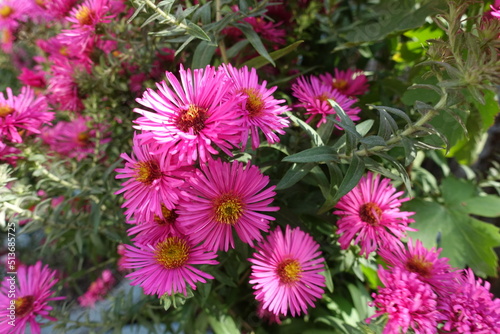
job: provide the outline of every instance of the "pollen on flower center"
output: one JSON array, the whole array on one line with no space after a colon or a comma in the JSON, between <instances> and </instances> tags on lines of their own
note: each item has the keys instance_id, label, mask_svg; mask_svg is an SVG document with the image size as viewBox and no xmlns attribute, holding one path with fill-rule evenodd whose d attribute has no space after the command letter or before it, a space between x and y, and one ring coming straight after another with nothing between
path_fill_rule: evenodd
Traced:
<instances>
[{"instance_id":1,"label":"pollen on flower center","mask_svg":"<svg viewBox=\"0 0 500 334\"><path fill-rule=\"evenodd\" d=\"M348 82L345 80L339 79L335 79L332 83L333 88L338 89L336 90L341 90L345 89L348 85Z\"/></svg>"},{"instance_id":2,"label":"pollen on flower center","mask_svg":"<svg viewBox=\"0 0 500 334\"><path fill-rule=\"evenodd\" d=\"M159 225L167 225L174 224L178 216L178 214L174 211L176 210L171 210L167 209L165 205L161 204L162 213L163 217L159 217L158 215L154 215L154 222Z\"/></svg>"},{"instance_id":3,"label":"pollen on flower center","mask_svg":"<svg viewBox=\"0 0 500 334\"><path fill-rule=\"evenodd\" d=\"M205 122L207 118L207 109L199 107L195 105L191 105L185 110L181 110L179 114L178 118L176 122L177 127L182 131L187 133L191 129L193 129L194 134L198 134L202 130L205 128Z\"/></svg>"},{"instance_id":4,"label":"pollen on flower center","mask_svg":"<svg viewBox=\"0 0 500 334\"><path fill-rule=\"evenodd\" d=\"M264 108L264 101L263 101L261 96L258 91L254 88L245 88L247 89L242 89L242 92L246 94L248 97L246 103L246 109L249 113L250 118L251 117L255 117L259 116Z\"/></svg>"},{"instance_id":5,"label":"pollen on flower center","mask_svg":"<svg viewBox=\"0 0 500 334\"><path fill-rule=\"evenodd\" d=\"M3 18L7 18L13 14L14 13L14 9L11 7L7 5L6 5L0 8L0 16Z\"/></svg>"},{"instance_id":6,"label":"pollen on flower center","mask_svg":"<svg viewBox=\"0 0 500 334\"><path fill-rule=\"evenodd\" d=\"M324 93L318 96L316 96L316 99L322 102L324 102L328 100L328 99L332 99L333 98L325 93Z\"/></svg>"},{"instance_id":7,"label":"pollen on flower center","mask_svg":"<svg viewBox=\"0 0 500 334\"><path fill-rule=\"evenodd\" d=\"M7 105L0 105L0 117L4 117L14 112L14 108L11 107Z\"/></svg>"},{"instance_id":8,"label":"pollen on flower center","mask_svg":"<svg viewBox=\"0 0 500 334\"><path fill-rule=\"evenodd\" d=\"M81 25L91 25L92 23L92 12L90 8L86 6L82 5L76 14L75 16L78 21Z\"/></svg>"},{"instance_id":9,"label":"pollen on flower center","mask_svg":"<svg viewBox=\"0 0 500 334\"><path fill-rule=\"evenodd\" d=\"M155 258L158 263L163 266L167 269L175 269L184 266L187 261L188 261L190 253L190 247L187 242L187 241L181 238L174 236L175 237L170 237L163 241L157 244L155 251Z\"/></svg>"},{"instance_id":10,"label":"pollen on flower center","mask_svg":"<svg viewBox=\"0 0 500 334\"><path fill-rule=\"evenodd\" d=\"M374 226L378 225L379 222L382 216L382 209L376 204L372 202L370 202L362 205L359 210L359 215L362 221Z\"/></svg>"},{"instance_id":11,"label":"pollen on flower center","mask_svg":"<svg viewBox=\"0 0 500 334\"><path fill-rule=\"evenodd\" d=\"M140 161L135 165L134 169L136 173L135 178L136 180L143 183L147 185L151 185L154 181L162 177L162 173L158 162L154 160L150 160L145 162L144 161Z\"/></svg>"},{"instance_id":12,"label":"pollen on flower center","mask_svg":"<svg viewBox=\"0 0 500 334\"><path fill-rule=\"evenodd\" d=\"M78 134L77 139L78 143L82 146L85 146L89 144L89 139L90 137L88 133L86 132L82 132Z\"/></svg>"},{"instance_id":13,"label":"pollen on flower center","mask_svg":"<svg viewBox=\"0 0 500 334\"><path fill-rule=\"evenodd\" d=\"M276 272L279 277L280 281L284 284L288 284L293 283L297 281L301 278L302 269L300 264L297 260L293 259L286 259L279 263L277 267Z\"/></svg>"},{"instance_id":14,"label":"pollen on flower center","mask_svg":"<svg viewBox=\"0 0 500 334\"><path fill-rule=\"evenodd\" d=\"M44 9L46 9L46 0L35 0L35 2L36 4Z\"/></svg>"},{"instance_id":15,"label":"pollen on flower center","mask_svg":"<svg viewBox=\"0 0 500 334\"><path fill-rule=\"evenodd\" d=\"M426 261L422 258L417 256L415 256L411 258L405 263L405 267L408 271L413 272L419 275L424 278L430 278L432 275L431 269L432 271L433 264L432 262Z\"/></svg>"},{"instance_id":16,"label":"pollen on flower center","mask_svg":"<svg viewBox=\"0 0 500 334\"><path fill-rule=\"evenodd\" d=\"M28 295L26 296L20 297L15 300L15 310L16 316L21 317L23 317L31 312L33 308L35 299L32 295Z\"/></svg>"},{"instance_id":17,"label":"pollen on flower center","mask_svg":"<svg viewBox=\"0 0 500 334\"><path fill-rule=\"evenodd\" d=\"M235 225L242 215L243 211L243 204L238 196L232 193L228 193L221 196L214 201L215 215L215 220L220 223L231 225Z\"/></svg>"}]
</instances>

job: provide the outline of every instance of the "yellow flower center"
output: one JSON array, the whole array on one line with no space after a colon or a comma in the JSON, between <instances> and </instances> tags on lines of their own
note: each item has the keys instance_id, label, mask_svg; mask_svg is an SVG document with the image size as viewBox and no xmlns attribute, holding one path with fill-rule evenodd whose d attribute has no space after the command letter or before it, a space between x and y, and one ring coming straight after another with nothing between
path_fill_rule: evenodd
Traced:
<instances>
[{"instance_id":1,"label":"yellow flower center","mask_svg":"<svg viewBox=\"0 0 500 334\"><path fill-rule=\"evenodd\" d=\"M331 99L333 98L329 96L325 93L322 94L318 96L316 96L316 100L317 99L322 102L329 100L327 99Z\"/></svg>"},{"instance_id":2,"label":"yellow flower center","mask_svg":"<svg viewBox=\"0 0 500 334\"><path fill-rule=\"evenodd\" d=\"M379 222L382 216L382 211L378 205L372 202L370 202L362 205L359 211L359 215L362 221L374 226L378 225Z\"/></svg>"},{"instance_id":3,"label":"yellow flower center","mask_svg":"<svg viewBox=\"0 0 500 334\"><path fill-rule=\"evenodd\" d=\"M174 269L179 268L185 265L189 258L190 252L190 248L186 240L175 236L170 237L156 245L155 254L155 258L158 263L167 269Z\"/></svg>"},{"instance_id":4,"label":"yellow flower center","mask_svg":"<svg viewBox=\"0 0 500 334\"><path fill-rule=\"evenodd\" d=\"M408 271L413 272L424 278L430 278L432 275L432 271L433 263L428 261L418 256L416 256L411 258L405 263L405 267Z\"/></svg>"},{"instance_id":5,"label":"yellow flower center","mask_svg":"<svg viewBox=\"0 0 500 334\"><path fill-rule=\"evenodd\" d=\"M338 79L334 79L332 83L333 88L334 88L340 91L344 90L348 85L348 82L346 80Z\"/></svg>"},{"instance_id":6,"label":"yellow flower center","mask_svg":"<svg viewBox=\"0 0 500 334\"><path fill-rule=\"evenodd\" d=\"M10 114L14 112L15 109L7 105L0 105L0 117L5 117Z\"/></svg>"},{"instance_id":7,"label":"yellow flower center","mask_svg":"<svg viewBox=\"0 0 500 334\"><path fill-rule=\"evenodd\" d=\"M88 133L86 132L82 132L78 134L77 139L78 143L82 146L84 146L88 145L90 141L89 140L90 137Z\"/></svg>"},{"instance_id":8,"label":"yellow flower center","mask_svg":"<svg viewBox=\"0 0 500 334\"><path fill-rule=\"evenodd\" d=\"M265 104L261 96L258 91L254 88L245 88L247 89L242 89L242 92L246 94L248 97L246 103L246 109L249 113L249 117L254 117L258 116L262 113Z\"/></svg>"},{"instance_id":9,"label":"yellow flower center","mask_svg":"<svg viewBox=\"0 0 500 334\"><path fill-rule=\"evenodd\" d=\"M190 105L186 110L181 111L176 122L177 127L182 131L186 133L191 129L193 129L194 134L197 134L205 128L205 122L207 118L207 109L199 107L194 105Z\"/></svg>"},{"instance_id":10,"label":"yellow flower center","mask_svg":"<svg viewBox=\"0 0 500 334\"><path fill-rule=\"evenodd\" d=\"M67 46L63 46L59 49L59 53L63 56L67 56L69 55L68 51L68 47Z\"/></svg>"},{"instance_id":11,"label":"yellow flower center","mask_svg":"<svg viewBox=\"0 0 500 334\"><path fill-rule=\"evenodd\" d=\"M150 160L145 162L141 161L136 164L134 168L135 172L136 172L135 177L136 180L143 183L147 185L151 185L154 181L162 177L162 173L158 162L154 160Z\"/></svg>"},{"instance_id":12,"label":"yellow flower center","mask_svg":"<svg viewBox=\"0 0 500 334\"><path fill-rule=\"evenodd\" d=\"M300 264L297 260L289 258L284 260L278 264L276 271L281 283L285 284L289 284L293 283L297 281L301 278L302 269Z\"/></svg>"},{"instance_id":13,"label":"yellow flower center","mask_svg":"<svg viewBox=\"0 0 500 334\"><path fill-rule=\"evenodd\" d=\"M220 223L231 225L235 225L243 214L243 203L237 195L231 193L227 193L222 195L214 201L215 215L215 220Z\"/></svg>"},{"instance_id":14,"label":"yellow flower center","mask_svg":"<svg viewBox=\"0 0 500 334\"><path fill-rule=\"evenodd\" d=\"M92 23L92 12L90 8L84 5L82 5L78 11L75 16L78 21L81 25L91 25Z\"/></svg>"},{"instance_id":15,"label":"yellow flower center","mask_svg":"<svg viewBox=\"0 0 500 334\"><path fill-rule=\"evenodd\" d=\"M39 6L44 9L46 9L46 1L44 0L35 0L35 3Z\"/></svg>"},{"instance_id":16,"label":"yellow flower center","mask_svg":"<svg viewBox=\"0 0 500 334\"><path fill-rule=\"evenodd\" d=\"M171 210L167 209L165 205L161 204L162 212L162 216L164 217L159 217L158 215L154 215L154 222L159 225L167 225L174 224L178 216L178 214L174 211L176 210Z\"/></svg>"},{"instance_id":17,"label":"yellow flower center","mask_svg":"<svg viewBox=\"0 0 500 334\"><path fill-rule=\"evenodd\" d=\"M31 312L33 308L34 302L34 298L31 294L26 296L17 298L15 301L15 310L16 316L20 317L21 318L25 316Z\"/></svg>"},{"instance_id":18,"label":"yellow flower center","mask_svg":"<svg viewBox=\"0 0 500 334\"><path fill-rule=\"evenodd\" d=\"M0 8L0 16L5 19L12 15L14 13L14 9L11 7L7 5L4 5L4 6Z\"/></svg>"}]
</instances>

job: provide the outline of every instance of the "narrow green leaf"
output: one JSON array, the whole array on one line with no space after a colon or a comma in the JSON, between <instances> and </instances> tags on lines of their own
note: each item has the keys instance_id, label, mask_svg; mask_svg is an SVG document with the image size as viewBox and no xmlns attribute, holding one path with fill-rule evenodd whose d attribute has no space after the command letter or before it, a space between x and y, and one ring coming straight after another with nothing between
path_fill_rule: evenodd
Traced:
<instances>
[{"instance_id":1,"label":"narrow green leaf","mask_svg":"<svg viewBox=\"0 0 500 334\"><path fill-rule=\"evenodd\" d=\"M337 161L337 155L335 151L331 148L327 146L321 146L317 147L314 147L286 157L281 161L290 162L302 163L315 162L320 162Z\"/></svg>"},{"instance_id":2,"label":"narrow green leaf","mask_svg":"<svg viewBox=\"0 0 500 334\"><path fill-rule=\"evenodd\" d=\"M131 17L127 20L127 24L130 24L138 15L143 10L146 5L145 3L142 3L135 11Z\"/></svg>"},{"instance_id":3,"label":"narrow green leaf","mask_svg":"<svg viewBox=\"0 0 500 334\"><path fill-rule=\"evenodd\" d=\"M206 41L211 42L211 40L204 30L197 25L191 22L189 22L187 26L186 33L199 39L205 40Z\"/></svg>"},{"instance_id":4,"label":"narrow green leaf","mask_svg":"<svg viewBox=\"0 0 500 334\"><path fill-rule=\"evenodd\" d=\"M196 48L193 55L192 65L191 67L192 69L203 68L210 64L213 56L217 47L210 43L206 41L201 41Z\"/></svg>"},{"instance_id":5,"label":"narrow green leaf","mask_svg":"<svg viewBox=\"0 0 500 334\"><path fill-rule=\"evenodd\" d=\"M270 53L270 55L271 59L276 60L292 52L297 49L299 45L303 43L303 40L299 40L283 48ZM265 57L263 56L258 56L244 63L242 66L246 66L255 68L257 69L262 67L266 65L271 62Z\"/></svg>"},{"instance_id":6,"label":"narrow green leaf","mask_svg":"<svg viewBox=\"0 0 500 334\"><path fill-rule=\"evenodd\" d=\"M415 144L413 140L408 138L402 137L401 142L405 152L405 166L407 166L411 164L414 160L416 156L416 153Z\"/></svg>"},{"instance_id":7,"label":"narrow green leaf","mask_svg":"<svg viewBox=\"0 0 500 334\"><path fill-rule=\"evenodd\" d=\"M351 162L342 181L336 194L335 195L334 200L336 201L346 194L356 186L361 178L365 170L365 165L363 161L357 155L353 155Z\"/></svg>"},{"instance_id":8,"label":"narrow green leaf","mask_svg":"<svg viewBox=\"0 0 500 334\"><path fill-rule=\"evenodd\" d=\"M317 165L313 163L309 163L307 164L295 164L287 171L283 177L279 182L276 187L277 190L282 190L291 187L299 181L306 175L310 172L310 170Z\"/></svg>"},{"instance_id":9,"label":"narrow green leaf","mask_svg":"<svg viewBox=\"0 0 500 334\"><path fill-rule=\"evenodd\" d=\"M182 10L182 6L179 6L175 16L178 23L180 23L196 10L199 6L197 3L196 5L189 7L188 7L184 10Z\"/></svg>"},{"instance_id":10,"label":"narrow green leaf","mask_svg":"<svg viewBox=\"0 0 500 334\"><path fill-rule=\"evenodd\" d=\"M311 138L312 139L315 146L324 146L324 144L321 138L317 132L308 124L292 114L291 112L286 112L286 114L293 122L298 124Z\"/></svg>"}]
</instances>

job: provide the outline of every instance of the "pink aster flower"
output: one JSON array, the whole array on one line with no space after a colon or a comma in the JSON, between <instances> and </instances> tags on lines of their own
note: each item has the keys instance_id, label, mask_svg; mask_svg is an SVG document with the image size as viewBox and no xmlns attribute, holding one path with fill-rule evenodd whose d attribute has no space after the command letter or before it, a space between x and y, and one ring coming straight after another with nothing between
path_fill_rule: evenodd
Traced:
<instances>
[{"instance_id":1,"label":"pink aster flower","mask_svg":"<svg viewBox=\"0 0 500 334\"><path fill-rule=\"evenodd\" d=\"M179 214L178 221L180 229L186 234L190 234L195 243L204 242L204 246L210 250L222 250L226 251L230 248L234 248L233 228L243 242L253 245L253 239L258 241L262 239L261 231L267 232L269 228L269 221L276 219L260 212L276 211L280 208L269 206L273 200L275 185L265 189L270 179L261 173L258 167L250 165L245 166L237 161L226 163L219 160L210 160L207 165L201 164L201 170L197 170L196 177L191 178L189 182L190 188L186 190L186 194L179 206Z\"/></svg>"},{"instance_id":2,"label":"pink aster flower","mask_svg":"<svg viewBox=\"0 0 500 334\"><path fill-rule=\"evenodd\" d=\"M169 210L174 209L179 200L180 187L184 184L184 180L191 175L190 169L184 168L185 164L179 164L174 157L166 152L154 155L150 153L152 144L145 144L136 134L133 139L132 156L124 153L120 156L125 160L125 168L120 168L116 169L117 174L116 179L128 179L122 184L123 188L114 194L124 193L125 202L122 206L128 209L124 212L129 220L134 216L136 222L141 223L154 220L154 215L163 217L162 204Z\"/></svg>"},{"instance_id":3,"label":"pink aster flower","mask_svg":"<svg viewBox=\"0 0 500 334\"><path fill-rule=\"evenodd\" d=\"M18 77L18 78L23 85L30 86L36 88L45 88L46 86L45 73L43 70L36 70L34 71L29 69L25 67L23 67L21 71L21 73Z\"/></svg>"},{"instance_id":4,"label":"pink aster flower","mask_svg":"<svg viewBox=\"0 0 500 334\"><path fill-rule=\"evenodd\" d=\"M59 106L59 109L71 111L81 111L84 107L80 97L78 85L74 77L77 71L86 71L83 67L78 64L71 62L67 59L56 59L51 69L52 73L47 90L49 94L49 98L51 103Z\"/></svg>"},{"instance_id":5,"label":"pink aster flower","mask_svg":"<svg viewBox=\"0 0 500 334\"><path fill-rule=\"evenodd\" d=\"M144 293L149 295L156 294L159 298L165 294L171 295L177 293L182 293L187 296L187 284L196 291L196 282L206 283L206 279L214 279L212 276L194 267L193 265L209 264L214 265L219 263L214 259L218 256L212 252L208 252L202 247L195 244L186 237L176 236L170 236L153 246L149 245L141 248L126 245L124 268L136 269L133 273L128 274L126 277L132 279L131 285L139 285L144 289Z\"/></svg>"},{"instance_id":6,"label":"pink aster flower","mask_svg":"<svg viewBox=\"0 0 500 334\"><path fill-rule=\"evenodd\" d=\"M109 0L85 0L85 2L72 9L69 16L67 18L68 21L72 23L71 29L63 30L63 35L68 44L78 44L82 50L86 48L88 43L96 37L96 28L98 24L110 23L115 15L109 13Z\"/></svg>"},{"instance_id":7,"label":"pink aster flower","mask_svg":"<svg viewBox=\"0 0 500 334\"><path fill-rule=\"evenodd\" d=\"M2 0L0 3L0 28L5 28L11 31L15 30L19 25L19 21L24 21L28 12L30 6L26 1Z\"/></svg>"},{"instance_id":8,"label":"pink aster flower","mask_svg":"<svg viewBox=\"0 0 500 334\"><path fill-rule=\"evenodd\" d=\"M337 222L338 227L337 234L341 234L339 241L342 249L347 249L352 241L361 246L361 253L366 255L380 248L386 248L395 249L398 245L402 249L402 243L400 239L406 236L406 231L415 231L407 225L415 220L409 218L415 212L406 212L398 210L402 203L409 200L409 198L398 198L404 192L397 192L395 187L391 185L389 179L381 179L380 175L375 175L368 171L366 176L362 177L357 186L344 196L340 200L334 208L338 209L332 213L341 217Z\"/></svg>"},{"instance_id":9,"label":"pink aster flower","mask_svg":"<svg viewBox=\"0 0 500 334\"><path fill-rule=\"evenodd\" d=\"M260 37L273 43L279 45L284 45L285 43L286 32L284 28L280 28L283 22L279 22L277 23L269 21L262 17L248 17L243 20L251 25L253 29Z\"/></svg>"},{"instance_id":10,"label":"pink aster flower","mask_svg":"<svg viewBox=\"0 0 500 334\"><path fill-rule=\"evenodd\" d=\"M442 294L447 292L451 287L450 282L456 281L457 274L449 264L447 258L438 258L441 249L436 250L434 247L429 250L425 248L420 240L417 240L414 246L410 237L407 244L408 249L387 249L381 248L378 253L391 267L399 267L401 270L415 273L420 280L432 286L437 294Z\"/></svg>"},{"instance_id":11,"label":"pink aster flower","mask_svg":"<svg viewBox=\"0 0 500 334\"><path fill-rule=\"evenodd\" d=\"M29 87L24 86L21 90L20 95L14 96L11 89L7 87L7 98L4 97L3 93L0 93L0 137L6 137L6 139L15 142L22 142L21 133L23 129L32 133L39 134L41 125L49 123L54 118L54 113L48 111L47 102L45 96L36 96L33 90Z\"/></svg>"},{"instance_id":12,"label":"pink aster flower","mask_svg":"<svg viewBox=\"0 0 500 334\"><path fill-rule=\"evenodd\" d=\"M79 304L84 307L94 307L95 303L100 300L103 300L106 295L111 289L114 285L116 281L113 276L111 270L107 269L102 272L101 276L97 278L94 282L92 282L85 294L79 297L78 300Z\"/></svg>"},{"instance_id":13,"label":"pink aster flower","mask_svg":"<svg viewBox=\"0 0 500 334\"><path fill-rule=\"evenodd\" d=\"M320 273L324 271L323 259L319 250L319 246L310 235L302 231L298 228L292 229L287 225L285 233L278 227L257 247L257 251L249 261L252 263L251 269L250 284L254 284L256 299L262 303L262 308L276 315L287 315L289 311L293 317L307 312L308 306L314 307L314 302L322 297L325 285L325 277Z\"/></svg>"},{"instance_id":14,"label":"pink aster flower","mask_svg":"<svg viewBox=\"0 0 500 334\"><path fill-rule=\"evenodd\" d=\"M468 333L487 334L500 333L500 299L494 297L490 290L490 282L484 282L484 285L481 279L476 280L474 274L471 269L464 270L464 276L460 278L456 287L456 292L450 295L447 305L447 310L443 312L447 318L443 330L449 331L453 333Z\"/></svg>"},{"instance_id":15,"label":"pink aster flower","mask_svg":"<svg viewBox=\"0 0 500 334\"><path fill-rule=\"evenodd\" d=\"M269 89L266 88L267 81L263 81L260 85L255 68L249 70L246 66L240 69L238 69L230 65L225 65L224 68L228 73L233 82L233 92L236 94L240 93L246 98L238 106L239 111L242 116L244 129L241 136L241 140L244 149L250 137L252 144L252 149L256 149L260 143L258 130L260 129L264 134L269 143L279 142L279 137L274 133L285 134L284 128L289 126L289 120L281 115L290 109L279 104L286 102L285 100L276 100L271 94L278 88L275 86Z\"/></svg>"},{"instance_id":16,"label":"pink aster flower","mask_svg":"<svg viewBox=\"0 0 500 334\"><path fill-rule=\"evenodd\" d=\"M369 89L367 77L362 73L364 72L358 70L354 71L350 69L344 71L338 70L336 67L334 70L335 75L333 77L330 73L326 73L319 76L319 78L324 84L329 85L334 89L347 96L352 97L365 94Z\"/></svg>"},{"instance_id":17,"label":"pink aster flower","mask_svg":"<svg viewBox=\"0 0 500 334\"><path fill-rule=\"evenodd\" d=\"M0 291L0 332L14 334L21 334L26 333L28 324L30 325L31 333L36 334L41 333L40 326L36 320L38 316L51 321L58 320L48 315L53 308L47 304L51 301L64 299L66 297L51 297L55 292L51 290L57 282L56 271L50 270L47 265L42 267L42 263L39 260L34 266L19 266L17 270L17 284L16 281L16 276L5 276ZM9 297L11 288L15 283L15 299Z\"/></svg>"},{"instance_id":18,"label":"pink aster flower","mask_svg":"<svg viewBox=\"0 0 500 334\"><path fill-rule=\"evenodd\" d=\"M361 110L357 107L352 107L356 100L349 98L330 86L323 83L316 76L311 76L308 78L302 77L298 78L297 82L292 85L293 95L300 100L296 107L302 107L306 109L305 114L311 116L305 121L309 123L317 116L321 117L316 126L319 127L321 124L326 123L326 117L330 115L336 115L335 110L327 99L333 100L344 110L351 120L355 121L360 119L357 115ZM337 116L336 120L340 120Z\"/></svg>"},{"instance_id":19,"label":"pink aster flower","mask_svg":"<svg viewBox=\"0 0 500 334\"><path fill-rule=\"evenodd\" d=\"M169 150L171 154L179 154L179 160L186 160L189 164L198 159L202 162L207 161L210 154L218 154L217 150L211 145L215 145L231 156L230 148L238 145L241 138L242 121L237 108L243 97L239 95L235 95L225 98L232 86L224 71L217 71L209 65L205 69L185 70L181 64L180 73L181 82L170 72L166 72L167 80L171 87L164 81L157 84L158 92L149 88L137 102L156 112L152 112L137 108L133 111L144 115L135 121L135 128L149 132L142 136L153 139L160 144L159 150L163 152Z\"/></svg>"},{"instance_id":20,"label":"pink aster flower","mask_svg":"<svg viewBox=\"0 0 500 334\"><path fill-rule=\"evenodd\" d=\"M102 133L107 130L100 124L97 129L91 125L91 118L79 116L70 122L60 121L54 127L45 128L41 136L42 140L47 144L48 144L51 150L69 158L75 158L79 161L95 153L96 143L93 139L95 139L97 130ZM100 140L101 145L110 141L110 138L105 138Z\"/></svg>"},{"instance_id":21,"label":"pink aster flower","mask_svg":"<svg viewBox=\"0 0 500 334\"><path fill-rule=\"evenodd\" d=\"M387 315L388 320L384 328L383 334L407 333L410 328L417 334L435 334L438 323L442 317L437 308L438 307L437 298L430 285L420 281L417 274L412 272L408 272L396 266L392 271L387 271L380 267L379 272L379 277L385 287L378 290L378 294L372 293L374 301L369 304L377 308L375 315L367 319L367 323L373 318L383 315Z\"/></svg>"},{"instance_id":22,"label":"pink aster flower","mask_svg":"<svg viewBox=\"0 0 500 334\"><path fill-rule=\"evenodd\" d=\"M20 150L14 147L7 145L7 144L0 141L0 162L4 162L9 164L13 166L16 166L16 161L21 158L20 154L22 153Z\"/></svg>"},{"instance_id":23,"label":"pink aster flower","mask_svg":"<svg viewBox=\"0 0 500 334\"><path fill-rule=\"evenodd\" d=\"M138 234L131 240L134 242L145 245L151 244L153 245L169 236L181 235L176 224L178 216L176 209L169 210L166 206L162 204L162 216L154 215L153 221L149 221L138 224L128 230L128 235ZM136 222L132 221L128 222L133 224Z\"/></svg>"},{"instance_id":24,"label":"pink aster flower","mask_svg":"<svg viewBox=\"0 0 500 334\"><path fill-rule=\"evenodd\" d=\"M9 28L0 28L0 47L2 51L8 54L12 53L13 45L13 43L15 39L14 35L11 29Z\"/></svg>"}]
</instances>

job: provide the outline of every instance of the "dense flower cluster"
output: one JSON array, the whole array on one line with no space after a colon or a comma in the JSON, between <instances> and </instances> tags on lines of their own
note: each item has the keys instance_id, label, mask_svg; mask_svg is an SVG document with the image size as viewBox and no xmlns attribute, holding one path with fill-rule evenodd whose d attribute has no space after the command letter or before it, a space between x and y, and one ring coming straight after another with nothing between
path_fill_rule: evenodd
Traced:
<instances>
[{"instance_id":1,"label":"dense flower cluster","mask_svg":"<svg viewBox=\"0 0 500 334\"><path fill-rule=\"evenodd\" d=\"M92 282L85 294L79 297L78 300L79 304L84 307L93 307L97 301L102 300L115 284L115 280L112 273L108 268L102 272L101 276Z\"/></svg>"}]
</instances>

